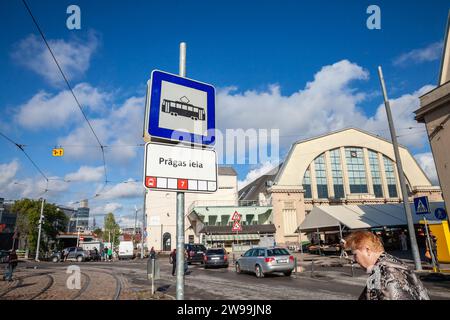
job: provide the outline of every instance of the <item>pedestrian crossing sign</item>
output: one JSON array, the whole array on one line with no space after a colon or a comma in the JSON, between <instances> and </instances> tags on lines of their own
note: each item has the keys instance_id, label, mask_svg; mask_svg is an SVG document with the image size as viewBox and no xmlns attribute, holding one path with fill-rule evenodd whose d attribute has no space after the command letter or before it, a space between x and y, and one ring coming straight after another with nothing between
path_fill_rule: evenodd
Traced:
<instances>
[{"instance_id":1,"label":"pedestrian crossing sign","mask_svg":"<svg viewBox=\"0 0 450 320\"><path fill-rule=\"evenodd\" d=\"M428 198L427 196L424 196L420 197L414 198L414 205L416 214L429 214L430 212L430 210Z\"/></svg>"}]
</instances>

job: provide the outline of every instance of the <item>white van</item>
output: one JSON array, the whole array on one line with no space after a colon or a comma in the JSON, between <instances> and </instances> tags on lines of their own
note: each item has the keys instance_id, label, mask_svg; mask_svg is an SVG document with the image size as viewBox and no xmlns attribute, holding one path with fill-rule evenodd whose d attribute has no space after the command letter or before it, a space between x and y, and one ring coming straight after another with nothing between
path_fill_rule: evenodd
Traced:
<instances>
[{"instance_id":1,"label":"white van","mask_svg":"<svg viewBox=\"0 0 450 320\"><path fill-rule=\"evenodd\" d=\"M120 241L119 246L119 254L118 252L119 259L130 259L134 258L134 250L133 241Z\"/></svg>"}]
</instances>

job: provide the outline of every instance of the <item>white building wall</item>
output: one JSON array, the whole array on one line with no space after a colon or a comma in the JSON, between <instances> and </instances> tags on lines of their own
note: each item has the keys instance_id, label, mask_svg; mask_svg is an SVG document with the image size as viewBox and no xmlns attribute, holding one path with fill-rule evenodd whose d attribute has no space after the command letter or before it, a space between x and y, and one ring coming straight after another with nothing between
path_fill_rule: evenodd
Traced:
<instances>
[{"instance_id":1,"label":"white building wall","mask_svg":"<svg viewBox=\"0 0 450 320\"><path fill-rule=\"evenodd\" d=\"M168 232L171 236L171 249L174 249L176 245L176 192L155 191L149 190L147 194L146 203L147 225L147 242L148 248L154 247L158 251L163 249L162 238L164 233ZM203 202L208 202L209 205L237 205L238 197L237 176L223 175L218 175L218 191L208 194L185 193L185 216L188 212L188 210L195 201ZM187 218L185 218L185 242L189 240L189 235L194 235L194 242L200 242L199 238L195 236L193 230L189 229L190 224Z\"/></svg>"}]
</instances>

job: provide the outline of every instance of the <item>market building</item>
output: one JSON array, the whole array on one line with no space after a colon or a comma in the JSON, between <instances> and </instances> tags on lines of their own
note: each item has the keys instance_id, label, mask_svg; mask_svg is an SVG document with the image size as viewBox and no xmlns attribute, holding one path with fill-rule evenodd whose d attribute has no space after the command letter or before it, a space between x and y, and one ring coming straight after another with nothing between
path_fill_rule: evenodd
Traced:
<instances>
[{"instance_id":1,"label":"market building","mask_svg":"<svg viewBox=\"0 0 450 320\"><path fill-rule=\"evenodd\" d=\"M272 173L256 180L241 190L241 200L249 200L258 201L262 199L269 199L272 207L273 223L276 227L275 240L277 245L296 246L308 235L296 232L298 227L315 207L322 206L400 204L402 200L392 143L385 139L360 129L348 128L309 139L296 142L292 146L278 173ZM430 202L442 202L442 194L440 188L432 185L430 181L406 147L400 145L400 153L407 182L409 197L408 201L412 201L414 197L425 195L429 198Z\"/></svg>"}]
</instances>

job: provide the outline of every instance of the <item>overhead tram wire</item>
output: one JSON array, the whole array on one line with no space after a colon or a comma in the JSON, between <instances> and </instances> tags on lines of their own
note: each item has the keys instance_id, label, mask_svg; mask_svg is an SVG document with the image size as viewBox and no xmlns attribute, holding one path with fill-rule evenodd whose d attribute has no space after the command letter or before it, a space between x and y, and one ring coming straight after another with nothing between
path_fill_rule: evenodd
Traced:
<instances>
[{"instance_id":1,"label":"overhead tram wire","mask_svg":"<svg viewBox=\"0 0 450 320\"><path fill-rule=\"evenodd\" d=\"M99 145L102 152L103 165L105 178L104 182L105 186L108 182L107 175L105 155L104 148L105 147L100 141L85 113L68 80L62 69L51 48L45 37L45 36L26 1L27 0L21 0L27 10L42 38L56 65L62 76L78 107L97 141Z\"/></svg>"},{"instance_id":2,"label":"overhead tram wire","mask_svg":"<svg viewBox=\"0 0 450 320\"><path fill-rule=\"evenodd\" d=\"M47 192L49 179L48 178L43 172L32 159L24 149L24 145L18 143L14 141L10 138L4 134L0 132L0 135L13 144L20 150L21 150L33 165L39 172L44 178L46 181L46 190Z\"/></svg>"}]
</instances>

